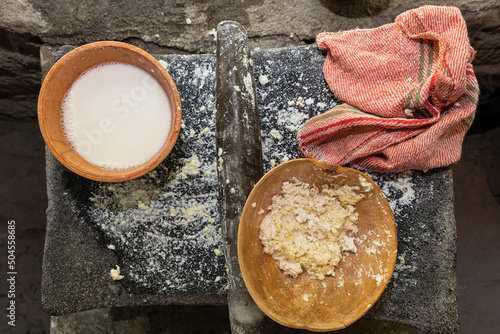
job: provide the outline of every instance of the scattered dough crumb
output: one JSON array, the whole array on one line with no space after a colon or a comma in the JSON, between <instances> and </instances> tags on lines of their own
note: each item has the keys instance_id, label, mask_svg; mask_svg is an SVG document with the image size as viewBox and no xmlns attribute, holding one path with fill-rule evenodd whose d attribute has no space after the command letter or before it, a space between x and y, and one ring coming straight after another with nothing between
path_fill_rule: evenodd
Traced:
<instances>
[{"instance_id":1,"label":"scattered dough crumb","mask_svg":"<svg viewBox=\"0 0 500 334\"><path fill-rule=\"evenodd\" d=\"M198 139L202 137L201 136L209 132L209 128L208 127L204 128L200 133L199 132Z\"/></svg>"},{"instance_id":2,"label":"scattered dough crumb","mask_svg":"<svg viewBox=\"0 0 500 334\"><path fill-rule=\"evenodd\" d=\"M188 175L198 175L199 173L200 162L197 155L194 155L187 159L187 164L182 167L182 171L181 174L185 176Z\"/></svg>"},{"instance_id":3,"label":"scattered dough crumb","mask_svg":"<svg viewBox=\"0 0 500 334\"><path fill-rule=\"evenodd\" d=\"M303 107L305 106L305 102L303 97L298 97L297 100L297 104L299 107Z\"/></svg>"},{"instance_id":4,"label":"scattered dough crumb","mask_svg":"<svg viewBox=\"0 0 500 334\"><path fill-rule=\"evenodd\" d=\"M139 209L143 211L146 211L147 209L147 205L140 201L139 200L138 207Z\"/></svg>"},{"instance_id":5,"label":"scattered dough crumb","mask_svg":"<svg viewBox=\"0 0 500 334\"><path fill-rule=\"evenodd\" d=\"M111 250L115 250L115 246L112 244L108 245L107 248Z\"/></svg>"},{"instance_id":6,"label":"scattered dough crumb","mask_svg":"<svg viewBox=\"0 0 500 334\"><path fill-rule=\"evenodd\" d=\"M260 75L259 77L259 81L261 85L265 85L269 82L268 77L267 75Z\"/></svg>"},{"instance_id":7,"label":"scattered dough crumb","mask_svg":"<svg viewBox=\"0 0 500 334\"><path fill-rule=\"evenodd\" d=\"M253 202L251 205L252 208L255 208L256 206L256 202Z\"/></svg>"},{"instance_id":8,"label":"scattered dough crumb","mask_svg":"<svg viewBox=\"0 0 500 334\"><path fill-rule=\"evenodd\" d=\"M224 161L222 157L219 156L218 161L218 170L221 171L223 170L223 165Z\"/></svg>"},{"instance_id":9,"label":"scattered dough crumb","mask_svg":"<svg viewBox=\"0 0 500 334\"><path fill-rule=\"evenodd\" d=\"M188 25L192 23L191 19L190 18L186 18L186 24L188 24Z\"/></svg>"},{"instance_id":10,"label":"scattered dough crumb","mask_svg":"<svg viewBox=\"0 0 500 334\"><path fill-rule=\"evenodd\" d=\"M110 271L110 275L113 280L120 280L124 278L124 276L120 275L120 268L117 264L116 269L111 269Z\"/></svg>"},{"instance_id":11,"label":"scattered dough crumb","mask_svg":"<svg viewBox=\"0 0 500 334\"><path fill-rule=\"evenodd\" d=\"M278 131L276 129L272 129L270 132L271 136L279 141L281 141L283 138L282 134Z\"/></svg>"},{"instance_id":12,"label":"scattered dough crumb","mask_svg":"<svg viewBox=\"0 0 500 334\"><path fill-rule=\"evenodd\" d=\"M404 111L405 115L408 117L413 117L413 113L414 111L415 110L411 109L406 108Z\"/></svg>"},{"instance_id":13,"label":"scattered dough crumb","mask_svg":"<svg viewBox=\"0 0 500 334\"><path fill-rule=\"evenodd\" d=\"M378 275L374 275L373 277L376 281L378 287L380 285L384 277L383 275L377 274Z\"/></svg>"},{"instance_id":14,"label":"scattered dough crumb","mask_svg":"<svg viewBox=\"0 0 500 334\"><path fill-rule=\"evenodd\" d=\"M294 106L295 105L295 101L288 101L288 106Z\"/></svg>"},{"instance_id":15,"label":"scattered dough crumb","mask_svg":"<svg viewBox=\"0 0 500 334\"><path fill-rule=\"evenodd\" d=\"M378 250L374 247L376 246L370 246L372 247L368 247L365 249L365 253L369 255L376 254L378 253Z\"/></svg>"},{"instance_id":16,"label":"scattered dough crumb","mask_svg":"<svg viewBox=\"0 0 500 334\"><path fill-rule=\"evenodd\" d=\"M222 255L222 251L220 249L216 248L215 250L214 248L214 252L216 256L221 256Z\"/></svg>"},{"instance_id":17,"label":"scattered dough crumb","mask_svg":"<svg viewBox=\"0 0 500 334\"><path fill-rule=\"evenodd\" d=\"M364 189L365 192L369 192L373 187L373 183L371 182L365 177L361 175L360 174L358 178L360 183L360 184Z\"/></svg>"},{"instance_id":18,"label":"scattered dough crumb","mask_svg":"<svg viewBox=\"0 0 500 334\"><path fill-rule=\"evenodd\" d=\"M217 33L215 28L211 30L208 32L208 34L213 36L216 41L217 39Z\"/></svg>"}]
</instances>

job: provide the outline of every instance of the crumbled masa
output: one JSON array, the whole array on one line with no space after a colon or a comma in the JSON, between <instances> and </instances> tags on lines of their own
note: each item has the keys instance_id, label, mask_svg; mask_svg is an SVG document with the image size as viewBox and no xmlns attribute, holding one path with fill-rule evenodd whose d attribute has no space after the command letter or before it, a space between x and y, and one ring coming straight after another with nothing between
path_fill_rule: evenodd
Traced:
<instances>
[{"instance_id":1,"label":"crumbled masa","mask_svg":"<svg viewBox=\"0 0 500 334\"><path fill-rule=\"evenodd\" d=\"M280 195L275 195L272 199L272 203L260 226L260 239L264 247L264 252L270 255L277 261L280 268L288 275L296 277L305 270L312 279L322 280L328 275L334 275L335 268L341 260L342 252L358 252L352 235L357 233L357 214L354 206L365 196L364 192L369 191L372 187L360 189L356 186L324 185L320 188L301 182L295 178L288 182L283 182Z\"/></svg>"},{"instance_id":2,"label":"crumbled masa","mask_svg":"<svg viewBox=\"0 0 500 334\"><path fill-rule=\"evenodd\" d=\"M274 129L272 129L270 133L272 137L279 141L283 140L283 136L282 135L278 130Z\"/></svg>"},{"instance_id":3,"label":"crumbled masa","mask_svg":"<svg viewBox=\"0 0 500 334\"><path fill-rule=\"evenodd\" d=\"M267 75L260 75L258 79L260 84L263 85L267 85L265 84L269 83L269 80Z\"/></svg>"},{"instance_id":4,"label":"crumbled masa","mask_svg":"<svg viewBox=\"0 0 500 334\"><path fill-rule=\"evenodd\" d=\"M117 264L116 269L111 269L110 271L110 275L113 280L120 280L124 278L124 276L122 275L120 275L120 268Z\"/></svg>"},{"instance_id":5,"label":"crumbled masa","mask_svg":"<svg viewBox=\"0 0 500 334\"><path fill-rule=\"evenodd\" d=\"M299 96L297 99L297 100L296 104L300 107L303 108L305 105L305 101L303 97Z\"/></svg>"}]
</instances>

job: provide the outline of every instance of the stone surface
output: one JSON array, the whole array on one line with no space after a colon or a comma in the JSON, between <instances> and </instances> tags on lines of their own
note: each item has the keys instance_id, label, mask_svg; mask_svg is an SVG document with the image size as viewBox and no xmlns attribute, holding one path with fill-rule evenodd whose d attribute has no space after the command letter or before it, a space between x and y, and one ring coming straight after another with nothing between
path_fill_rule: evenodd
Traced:
<instances>
[{"instance_id":1,"label":"stone surface","mask_svg":"<svg viewBox=\"0 0 500 334\"><path fill-rule=\"evenodd\" d=\"M480 1L465 0L453 1L398 0L358 1L302 0L290 2L276 0L216 1L146 1L138 2L129 0L117 2L84 0L78 2L49 0L45 1L25 0L5 0L0 3L0 117L9 119L36 118L36 102L40 76L39 72L32 69L37 63L37 56L25 48L37 48L42 43L54 45L74 44L79 45L100 40L119 40L138 45L151 53L212 53L215 49L215 29L218 23L224 20L234 20L242 24L247 30L251 47L271 48L300 45L313 42L319 32L375 27L391 22L403 11L427 4L454 5L461 9L468 26L471 43L478 52L474 63L476 74L484 79L486 86L490 74L500 75L500 3L494 0ZM16 107L21 103L22 109Z\"/></svg>"},{"instance_id":2,"label":"stone surface","mask_svg":"<svg viewBox=\"0 0 500 334\"><path fill-rule=\"evenodd\" d=\"M456 232L453 211L452 173L450 169L442 169L426 173L416 172L393 174L366 173L375 180L388 198L394 213L398 229L398 260L395 273L384 294L368 315L405 324L409 326L419 328L425 332L456 332L458 328L455 270L456 258ZM264 157L264 166L266 171L275 165L288 160L301 157L296 141L296 128L310 117L323 112L335 106L336 102L326 84L321 77L321 73L324 56L313 47L256 52L253 56L255 75L259 83L260 76L267 76L268 84L257 84L257 93L261 117L262 138ZM305 101L302 107L297 102L301 100ZM291 107L288 102L295 102Z\"/></svg>"},{"instance_id":3,"label":"stone surface","mask_svg":"<svg viewBox=\"0 0 500 334\"><path fill-rule=\"evenodd\" d=\"M382 297L371 311L384 319L405 319L404 324L421 330L427 333L454 333L459 331L458 307L456 289L456 254L457 240L455 220L453 213L453 179L451 169L447 169L430 171L426 173L418 172L407 174L399 174L397 179L388 179L386 174L369 174L379 185L388 198L394 213L398 229L398 259L395 273Z\"/></svg>"},{"instance_id":4,"label":"stone surface","mask_svg":"<svg viewBox=\"0 0 500 334\"><path fill-rule=\"evenodd\" d=\"M42 294L45 309L52 314L64 314L94 308L109 306L167 304L172 303L224 304L226 275L223 258L213 254L220 241L220 221L214 210L216 183L215 171L216 157L213 125L213 76L214 56L170 56L159 56L177 84L183 105L184 127L172 155L156 170L130 184L103 184L82 179L66 169L49 153L47 159L49 205ZM395 272L384 294L368 315L415 327L430 333L454 333L459 328L455 289L456 232L453 211L452 174L450 168L424 172L414 172L399 174L369 174L380 186L392 206L398 226L399 255ZM265 172L279 162L300 157L295 140L295 129L305 120L337 104L320 75L325 55L313 47L258 51L252 55L261 123ZM108 271L116 265L120 266L125 277L122 281L112 281ZM147 206L144 211L139 208L140 201ZM67 52L70 48L63 48L57 55ZM107 248L112 243L116 250Z\"/></svg>"},{"instance_id":5,"label":"stone surface","mask_svg":"<svg viewBox=\"0 0 500 334\"><path fill-rule=\"evenodd\" d=\"M107 306L127 305L134 299L133 305L175 303L219 304L225 301L226 278L224 257L220 254L222 247L219 221L217 211L217 194L215 173L214 70L215 57L207 55L185 56L171 55L160 59L175 81L180 94L183 111L182 131L174 149L165 161L153 171L142 177L128 182L113 184L95 182L76 176L57 162L49 152L47 172L49 199L47 241L44 265L44 283L42 287L42 301L49 314L60 314ZM117 265L121 268L122 281L112 281L108 272ZM59 232L64 226L84 223L83 227ZM58 59L72 47L63 47L55 54ZM81 272L85 273L85 280L75 280ZM102 257L98 255L103 249L105 253ZM81 300L77 305L73 300ZM68 275L59 275L62 271Z\"/></svg>"}]
</instances>

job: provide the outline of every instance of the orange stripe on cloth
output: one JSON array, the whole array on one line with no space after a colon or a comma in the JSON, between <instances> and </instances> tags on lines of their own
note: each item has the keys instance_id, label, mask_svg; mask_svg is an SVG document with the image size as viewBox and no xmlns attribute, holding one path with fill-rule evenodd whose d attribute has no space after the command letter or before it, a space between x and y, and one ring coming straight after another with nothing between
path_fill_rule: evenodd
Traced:
<instances>
[{"instance_id":1,"label":"orange stripe on cloth","mask_svg":"<svg viewBox=\"0 0 500 334\"><path fill-rule=\"evenodd\" d=\"M350 164L374 171L398 172L413 169L428 169L445 166L456 162L460 157L463 138L474 118L479 91L477 81L472 68L474 52L469 43L466 26L458 7L425 6L400 14L394 22L374 29L359 29L334 33L322 33L317 36L318 48L329 51L323 67L325 79L336 96L345 103L307 121L299 130L297 139L301 152L308 157L334 164Z\"/></svg>"}]
</instances>

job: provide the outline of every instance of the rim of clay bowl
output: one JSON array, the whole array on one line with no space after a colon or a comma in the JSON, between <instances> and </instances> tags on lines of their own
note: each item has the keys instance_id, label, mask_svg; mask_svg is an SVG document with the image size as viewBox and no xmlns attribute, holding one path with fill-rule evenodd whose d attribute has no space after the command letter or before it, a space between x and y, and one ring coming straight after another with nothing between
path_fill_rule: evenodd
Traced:
<instances>
[{"instance_id":1,"label":"rim of clay bowl","mask_svg":"<svg viewBox=\"0 0 500 334\"><path fill-rule=\"evenodd\" d=\"M72 50L59 59L48 72L42 84L38 101L38 119L41 132L47 146L57 160L70 170L79 175L95 181L108 182L121 182L137 178L149 172L155 168L169 155L177 140L180 130L182 118L182 111L180 98L176 85L168 72L153 56L141 49L126 43L111 41L102 41L83 45ZM165 91L169 100L172 114L171 128L168 137L159 151L148 161L136 167L122 170L108 170L91 164L73 150L63 131L61 121L61 104L67 91L75 80L83 73L96 65L111 62L123 63L136 66L150 74L158 81Z\"/></svg>"},{"instance_id":2,"label":"rim of clay bowl","mask_svg":"<svg viewBox=\"0 0 500 334\"><path fill-rule=\"evenodd\" d=\"M385 196L375 182L368 176L354 169L322 163L311 159L294 159L278 165L263 176L254 187L247 199L241 215L238 234L238 258L243 280L251 296L262 311L275 321L288 327L313 331L331 331L344 328L356 321L370 309L380 297L392 276L397 258L397 232L392 210ZM260 225L266 215L273 196L281 192L281 186L284 181L289 181L296 176L298 180L318 186L328 183L343 184L365 188L364 182L374 185L366 193L365 197L356 205L356 211L359 215L358 230L355 242L358 252L344 256L335 271L336 276L328 276L322 281L311 279L305 271L296 278L288 277L278 266L275 259L264 253L262 244L259 237ZM371 242L380 240L381 244L375 255L367 252L367 248L372 246ZM373 277L366 273L373 269L373 275L381 275ZM364 274L358 277L359 272Z\"/></svg>"}]
</instances>

